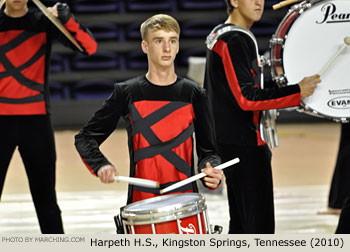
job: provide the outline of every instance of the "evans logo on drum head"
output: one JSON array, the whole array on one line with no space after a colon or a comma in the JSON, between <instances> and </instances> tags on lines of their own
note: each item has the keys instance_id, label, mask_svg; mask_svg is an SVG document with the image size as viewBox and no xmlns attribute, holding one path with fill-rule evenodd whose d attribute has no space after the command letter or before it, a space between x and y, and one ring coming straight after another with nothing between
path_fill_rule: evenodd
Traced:
<instances>
[{"instance_id":1,"label":"evans logo on drum head","mask_svg":"<svg viewBox=\"0 0 350 252\"><path fill-rule=\"evenodd\" d=\"M336 109L349 109L350 107L350 96L346 96L348 97L342 97L334 98L328 101L327 104L330 107Z\"/></svg>"}]
</instances>

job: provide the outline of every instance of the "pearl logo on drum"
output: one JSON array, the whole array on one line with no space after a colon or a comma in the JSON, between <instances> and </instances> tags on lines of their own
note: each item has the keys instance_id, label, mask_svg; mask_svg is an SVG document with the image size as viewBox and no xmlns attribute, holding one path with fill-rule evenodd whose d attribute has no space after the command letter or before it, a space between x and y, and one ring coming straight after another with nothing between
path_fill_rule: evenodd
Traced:
<instances>
[{"instance_id":1,"label":"pearl logo on drum","mask_svg":"<svg viewBox=\"0 0 350 252\"><path fill-rule=\"evenodd\" d=\"M182 232L182 233L187 234L197 234L195 226L191 223L186 227L182 227L181 225L181 221L179 221L180 223L180 228Z\"/></svg>"},{"instance_id":2,"label":"pearl logo on drum","mask_svg":"<svg viewBox=\"0 0 350 252\"><path fill-rule=\"evenodd\" d=\"M324 16L322 21L316 21L317 24L330 23L335 23L350 22L350 13L336 13L336 6L334 3L330 3L323 6L322 5L321 11L324 12Z\"/></svg>"},{"instance_id":3,"label":"pearl logo on drum","mask_svg":"<svg viewBox=\"0 0 350 252\"><path fill-rule=\"evenodd\" d=\"M328 101L327 104L330 107L336 109L350 109L350 96L346 96L348 97L340 97L334 98Z\"/></svg>"}]
</instances>

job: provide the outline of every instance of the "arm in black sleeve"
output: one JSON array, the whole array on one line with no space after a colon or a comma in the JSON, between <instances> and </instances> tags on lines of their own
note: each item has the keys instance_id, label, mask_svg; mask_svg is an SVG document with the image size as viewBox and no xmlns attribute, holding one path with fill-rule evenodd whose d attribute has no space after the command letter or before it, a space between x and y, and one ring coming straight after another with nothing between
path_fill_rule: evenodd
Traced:
<instances>
[{"instance_id":1,"label":"arm in black sleeve","mask_svg":"<svg viewBox=\"0 0 350 252\"><path fill-rule=\"evenodd\" d=\"M206 163L208 162L214 167L221 164L221 158L217 155L216 146L216 139L215 132L213 115L211 105L208 97L205 90L201 88L198 88L194 104L195 121L194 122L195 129L196 147L198 158L198 172L200 173L202 169L206 167ZM202 181L203 185L204 183L203 179Z\"/></svg>"},{"instance_id":2,"label":"arm in black sleeve","mask_svg":"<svg viewBox=\"0 0 350 252\"><path fill-rule=\"evenodd\" d=\"M119 95L117 84L112 94L105 102L100 110L98 110L90 120L80 131L75 137L75 146L83 161L92 173L96 175L99 168L105 165L110 163L100 150L99 147L108 137L115 129L118 121L121 115L121 99Z\"/></svg>"},{"instance_id":3,"label":"arm in black sleeve","mask_svg":"<svg viewBox=\"0 0 350 252\"><path fill-rule=\"evenodd\" d=\"M263 110L296 106L300 104L300 89L298 85L291 85L279 88L275 87L263 89L256 85L253 72L252 74L253 65L253 61L256 61L256 55L251 55L255 53L255 48L244 39L242 35L234 34L228 40L226 46L224 42L220 42L219 46L223 44L217 51L222 58L226 73L231 73L227 78L229 87L233 95L232 99L236 100L241 108L241 109L250 111Z\"/></svg>"}]
</instances>

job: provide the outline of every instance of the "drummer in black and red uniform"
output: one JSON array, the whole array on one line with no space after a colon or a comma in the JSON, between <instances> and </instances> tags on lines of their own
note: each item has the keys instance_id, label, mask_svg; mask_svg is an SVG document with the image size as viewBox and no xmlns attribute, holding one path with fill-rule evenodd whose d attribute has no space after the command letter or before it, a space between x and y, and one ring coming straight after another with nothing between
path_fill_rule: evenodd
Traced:
<instances>
[{"instance_id":1,"label":"drummer in black and red uniform","mask_svg":"<svg viewBox=\"0 0 350 252\"><path fill-rule=\"evenodd\" d=\"M215 136L213 118L208 98L204 90L194 82L176 75L174 64L175 57L179 49L179 39L180 29L176 20L169 16L159 14L148 19L141 25L142 43L142 51L147 54L149 67L146 74L115 85L114 91L102 107L83 128L75 138L76 147L87 167L105 183L114 181L114 177L117 173L116 169L101 152L99 147L114 130L120 117L124 118L127 124L128 141L130 158L130 176L158 181L161 189L194 175L193 162L193 135L195 131L197 151L199 159L199 169L203 169L208 176L203 179L206 186L213 189L217 188L222 177L222 171L211 167L221 163L215 149ZM152 189L129 185L127 204L159 195L159 189ZM169 193L197 192L196 183L190 183Z\"/></svg>"},{"instance_id":2,"label":"drummer in black and red uniform","mask_svg":"<svg viewBox=\"0 0 350 252\"><path fill-rule=\"evenodd\" d=\"M12 156L17 146L24 164L28 178L31 192L37 215L42 233L63 233L63 228L60 209L57 204L55 188L55 169L56 155L53 131L50 118L48 83L49 66L52 42L55 39L76 50L74 46L40 11L28 10L27 0L6 0L6 9L0 12L0 197L2 191L7 170ZM89 32L79 24L71 14L68 6L64 4L56 4L53 8L48 8L52 14L58 17L75 38L84 50L84 54L91 54L96 51L97 45Z\"/></svg>"},{"instance_id":3,"label":"drummer in black and red uniform","mask_svg":"<svg viewBox=\"0 0 350 252\"><path fill-rule=\"evenodd\" d=\"M214 28L209 37L216 43L209 46L207 52L205 83L213 107L219 155L223 162L236 157L240 157L240 163L224 171L226 179L230 216L229 233L274 233L274 215L273 192L270 149L262 139L259 130L259 125L262 110L290 107L300 105L301 99L312 94L316 86L320 81L317 75L305 78L298 84L282 87L260 88L260 69L257 63L257 49L251 37L249 30L255 21L261 18L264 6L264 0L226 0L227 6L228 18L225 23Z\"/></svg>"}]
</instances>

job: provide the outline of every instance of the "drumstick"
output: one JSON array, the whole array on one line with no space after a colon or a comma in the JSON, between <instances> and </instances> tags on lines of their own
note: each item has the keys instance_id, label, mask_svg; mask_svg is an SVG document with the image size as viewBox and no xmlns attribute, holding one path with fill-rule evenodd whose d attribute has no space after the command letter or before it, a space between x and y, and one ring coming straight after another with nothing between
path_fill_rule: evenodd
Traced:
<instances>
[{"instance_id":1,"label":"drumstick","mask_svg":"<svg viewBox=\"0 0 350 252\"><path fill-rule=\"evenodd\" d=\"M4 4L6 0L1 0L0 3L0 10Z\"/></svg>"},{"instance_id":2,"label":"drumstick","mask_svg":"<svg viewBox=\"0 0 350 252\"><path fill-rule=\"evenodd\" d=\"M115 176L114 179L116 181L120 181L129 183L129 184L141 186L151 188L159 188L159 183L155 181L151 180L144 179L138 178L129 177L119 176Z\"/></svg>"},{"instance_id":3,"label":"drumstick","mask_svg":"<svg viewBox=\"0 0 350 252\"><path fill-rule=\"evenodd\" d=\"M273 10L276 10L291 4L302 0L285 0L287 1L283 1L279 3L272 6Z\"/></svg>"},{"instance_id":4,"label":"drumstick","mask_svg":"<svg viewBox=\"0 0 350 252\"><path fill-rule=\"evenodd\" d=\"M83 50L76 40L64 26L58 18L56 17L49 11L47 9L39 0L33 0L34 3L43 13L61 32L82 52L83 52Z\"/></svg>"},{"instance_id":5,"label":"drumstick","mask_svg":"<svg viewBox=\"0 0 350 252\"><path fill-rule=\"evenodd\" d=\"M319 76L322 76L326 71L329 67L335 60L345 48L345 47L350 45L350 37L345 37L344 40L344 44L342 46L336 53L327 63L319 73Z\"/></svg>"},{"instance_id":6,"label":"drumstick","mask_svg":"<svg viewBox=\"0 0 350 252\"><path fill-rule=\"evenodd\" d=\"M185 185L194 181L202 178L206 176L207 176L204 172L198 174L181 181L178 182L172 185L167 187L162 190L160 190L160 194L162 194L173 190ZM237 163L240 161L239 158L235 158L222 164L215 167L213 168L221 170Z\"/></svg>"}]
</instances>

